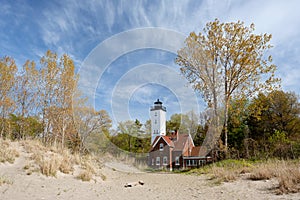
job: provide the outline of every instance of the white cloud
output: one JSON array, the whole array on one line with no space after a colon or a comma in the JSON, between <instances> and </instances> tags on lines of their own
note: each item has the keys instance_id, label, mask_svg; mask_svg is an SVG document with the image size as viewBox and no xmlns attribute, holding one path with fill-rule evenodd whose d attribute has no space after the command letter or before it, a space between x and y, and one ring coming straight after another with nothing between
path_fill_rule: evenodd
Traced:
<instances>
[{"instance_id":1,"label":"white cloud","mask_svg":"<svg viewBox=\"0 0 300 200\"><path fill-rule=\"evenodd\" d=\"M106 68L113 62L121 56L127 53L138 49L149 48L160 49L175 53L182 46L184 38L192 31L201 31L207 22L218 18L222 21L233 21L242 20L248 25L254 21L257 33L271 33L273 37L272 42L275 46L270 52L274 58L274 62L278 67L278 73L283 79L283 86L299 93L300 80L297 76L300 64L298 60L300 41L300 14L298 10L300 2L296 0L283 1L279 0L268 0L264 1L254 0L247 1L239 0L211 0L201 1L195 0L140 1L123 0L117 1L106 0L85 2L68 0L63 2L49 2L40 10L41 14L35 19L31 18L39 25L35 27L26 27L40 34L38 39L42 40L45 44L31 48L34 55L43 55L47 49L69 54L74 59L77 66L81 66L79 71L81 75L80 84L86 95L94 102L96 96L107 97L103 100L106 104L110 104L111 91L102 91L99 95L97 90L98 84L106 84L100 80L113 79L115 70L120 73L127 72L122 68ZM27 24L23 20L25 15L33 11L30 5L3 3L0 8L0 26L8 26L7 22L14 25ZM136 91L135 100L141 103L147 103L147 98L152 98L151 94L157 94L157 90L148 91L140 85L133 82L143 75L139 75L120 87L125 90ZM3 32L1 36L1 51L5 50L16 51L11 47L10 36ZM158 29L143 29L146 27L161 27L161 31L157 32ZM95 47L84 61L83 59L93 47ZM123 64L129 66L132 60L128 60ZM108 81L108 84L114 83L118 80ZM182 91L176 91L187 98ZM106 69L106 77L101 77ZM172 80L173 75L165 77ZM159 56L165 56L163 50ZM144 60L141 56L134 58ZM16 7L19 12L13 12ZM178 81L171 84L178 85ZM146 73L153 76L148 70ZM13 48L19 49L19 45ZM168 97L163 101L169 101ZM176 102L172 99L174 106Z\"/></svg>"}]
</instances>

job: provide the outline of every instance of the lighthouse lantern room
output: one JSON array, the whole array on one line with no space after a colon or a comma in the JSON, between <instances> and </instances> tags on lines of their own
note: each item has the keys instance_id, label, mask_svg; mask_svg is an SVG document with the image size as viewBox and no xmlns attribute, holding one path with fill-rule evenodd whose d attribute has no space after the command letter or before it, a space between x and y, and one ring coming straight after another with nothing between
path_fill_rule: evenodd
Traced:
<instances>
[{"instance_id":1,"label":"lighthouse lantern room","mask_svg":"<svg viewBox=\"0 0 300 200\"><path fill-rule=\"evenodd\" d=\"M162 103L158 98L156 102L154 102L154 106L151 106L150 110L151 126L151 144L153 144L153 142L157 136L165 136L166 134L166 107L162 106Z\"/></svg>"}]
</instances>

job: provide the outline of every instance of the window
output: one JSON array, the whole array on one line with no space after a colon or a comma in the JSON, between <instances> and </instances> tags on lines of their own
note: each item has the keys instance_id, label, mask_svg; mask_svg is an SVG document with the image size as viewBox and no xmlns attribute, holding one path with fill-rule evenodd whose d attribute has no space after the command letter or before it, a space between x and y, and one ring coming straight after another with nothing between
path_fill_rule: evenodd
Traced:
<instances>
[{"instance_id":1,"label":"window","mask_svg":"<svg viewBox=\"0 0 300 200\"><path fill-rule=\"evenodd\" d=\"M157 120L155 120L154 123L157 124Z\"/></svg>"},{"instance_id":2,"label":"window","mask_svg":"<svg viewBox=\"0 0 300 200\"><path fill-rule=\"evenodd\" d=\"M156 165L160 165L160 157L156 157Z\"/></svg>"},{"instance_id":3,"label":"window","mask_svg":"<svg viewBox=\"0 0 300 200\"><path fill-rule=\"evenodd\" d=\"M192 165L195 166L196 165L196 161L194 160L192 160Z\"/></svg>"},{"instance_id":4,"label":"window","mask_svg":"<svg viewBox=\"0 0 300 200\"><path fill-rule=\"evenodd\" d=\"M163 151L164 144L162 143L160 143L159 150L162 151Z\"/></svg>"},{"instance_id":5,"label":"window","mask_svg":"<svg viewBox=\"0 0 300 200\"><path fill-rule=\"evenodd\" d=\"M152 160L151 164L154 165L154 158L152 158Z\"/></svg>"},{"instance_id":6,"label":"window","mask_svg":"<svg viewBox=\"0 0 300 200\"><path fill-rule=\"evenodd\" d=\"M164 156L163 159L163 165L167 165L167 156Z\"/></svg>"},{"instance_id":7,"label":"window","mask_svg":"<svg viewBox=\"0 0 300 200\"><path fill-rule=\"evenodd\" d=\"M185 161L187 162L187 166L188 166L192 165L190 164L190 160Z\"/></svg>"},{"instance_id":8,"label":"window","mask_svg":"<svg viewBox=\"0 0 300 200\"><path fill-rule=\"evenodd\" d=\"M177 157L179 156L175 157L175 165L180 165L179 161L179 157Z\"/></svg>"},{"instance_id":9,"label":"window","mask_svg":"<svg viewBox=\"0 0 300 200\"><path fill-rule=\"evenodd\" d=\"M155 112L154 116L157 116L157 112Z\"/></svg>"}]
</instances>

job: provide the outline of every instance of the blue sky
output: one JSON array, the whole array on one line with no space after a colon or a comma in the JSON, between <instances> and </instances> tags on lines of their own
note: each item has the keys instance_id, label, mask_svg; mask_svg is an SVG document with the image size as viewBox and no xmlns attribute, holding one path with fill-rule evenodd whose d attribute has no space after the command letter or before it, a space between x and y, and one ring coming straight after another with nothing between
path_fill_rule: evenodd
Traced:
<instances>
[{"instance_id":1,"label":"blue sky","mask_svg":"<svg viewBox=\"0 0 300 200\"><path fill-rule=\"evenodd\" d=\"M299 58L300 48L300 1L294 0L285 1L281 0L222 0L202 0L172 0L166 1L160 0L142 1L126 0L122 1L104 0L82 1L66 0L62 1L24 0L9 1L0 0L0 56L12 56L20 67L28 59L38 62L41 56L49 49L61 54L66 53L72 57L76 64L77 70L81 77L80 87L85 95L89 96L92 104L98 109L106 109L115 122L138 118L143 122L149 118L149 108L156 99L160 98L167 107L169 117L174 113L186 112L190 110L201 111L204 107L199 95L194 93L185 80L179 73L179 67L174 64L176 50L181 46L184 38L192 31L200 32L206 23L217 18L225 22L241 20L247 25L253 22L256 26L256 33L269 33L273 35L272 41L273 47L269 52L273 57L273 61L278 67L277 76L282 77L282 86L285 91L293 91L300 95L300 62Z\"/></svg>"}]
</instances>

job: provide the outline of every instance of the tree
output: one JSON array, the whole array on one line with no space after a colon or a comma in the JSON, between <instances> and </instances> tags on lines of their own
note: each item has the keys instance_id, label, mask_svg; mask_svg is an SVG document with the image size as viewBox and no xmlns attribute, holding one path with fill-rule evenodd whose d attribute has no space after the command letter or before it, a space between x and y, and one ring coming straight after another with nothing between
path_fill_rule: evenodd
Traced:
<instances>
[{"instance_id":1,"label":"tree","mask_svg":"<svg viewBox=\"0 0 300 200\"><path fill-rule=\"evenodd\" d=\"M178 131L180 133L189 133L190 131L190 126L188 125L192 124L190 122L189 116L186 114L181 114L175 113L170 117L170 121L169 119L166 124L167 128L167 132L176 131Z\"/></svg>"},{"instance_id":2,"label":"tree","mask_svg":"<svg viewBox=\"0 0 300 200\"><path fill-rule=\"evenodd\" d=\"M148 152L148 151L150 147L150 134L145 133L142 128L143 126L138 119L134 121L129 120L124 122L119 122L118 127L115 134L110 137L111 142L113 143L121 149L125 150L129 152L138 153L143 153Z\"/></svg>"},{"instance_id":3,"label":"tree","mask_svg":"<svg viewBox=\"0 0 300 200\"><path fill-rule=\"evenodd\" d=\"M144 125L143 123L142 131L147 135L151 135L151 120L150 119L146 121Z\"/></svg>"},{"instance_id":4,"label":"tree","mask_svg":"<svg viewBox=\"0 0 300 200\"><path fill-rule=\"evenodd\" d=\"M126 141L126 145L125 150L128 150L130 153L135 145L132 143L136 142L131 139L134 137L136 138L138 136L140 128L141 127L139 121L133 121L127 120L129 121L121 122L118 125L118 130L120 134L124 136Z\"/></svg>"},{"instance_id":5,"label":"tree","mask_svg":"<svg viewBox=\"0 0 300 200\"><path fill-rule=\"evenodd\" d=\"M78 75L75 75L75 67L73 61L68 55L64 54L60 59L59 66L60 71L59 75L58 84L58 88L55 88L56 92L56 105L59 109L58 110L59 112L55 115L53 119L55 124L59 127L59 132L61 135L61 144L64 145L66 136L70 138L75 137L71 134L75 134L74 131L73 121L74 106L73 104L75 103L73 97L76 94L77 90ZM70 128L70 130L67 129Z\"/></svg>"},{"instance_id":6,"label":"tree","mask_svg":"<svg viewBox=\"0 0 300 200\"><path fill-rule=\"evenodd\" d=\"M57 54L53 53L50 50L46 52L45 56L42 57L40 63L41 63L41 67L39 75L38 93L39 99L39 104L41 113L42 123L44 128L43 135L44 142L46 143L47 138L50 138L50 135L53 135L53 128L51 124L51 118L54 114L53 112L55 107L55 103L57 98L56 92L55 92L58 87L59 71L57 60L58 59Z\"/></svg>"},{"instance_id":7,"label":"tree","mask_svg":"<svg viewBox=\"0 0 300 200\"><path fill-rule=\"evenodd\" d=\"M276 66L272 64L272 57L265 55L266 51L272 47L269 43L271 39L271 35L265 34L258 35L254 34L254 23L247 27L241 22L221 23L217 18L215 21L207 23L202 33L197 34L193 31L185 41L185 46L178 51L178 54L175 62L181 66L181 72L193 86L195 90L203 94L204 99L213 110L214 114L216 126L219 126L219 108L224 106L224 112L221 112L224 118L224 137L225 151L227 151L227 132L228 110L230 99L234 96L239 99L248 97L260 91L272 90L280 80L274 77Z\"/></svg>"},{"instance_id":8,"label":"tree","mask_svg":"<svg viewBox=\"0 0 300 200\"><path fill-rule=\"evenodd\" d=\"M22 138L24 139L29 137L30 138L34 138L38 136L39 136L40 133L42 133L43 129L42 125L37 118L38 117L33 117L31 116L27 117L17 116L13 114L10 114L9 120L11 127L11 139L18 139Z\"/></svg>"},{"instance_id":9,"label":"tree","mask_svg":"<svg viewBox=\"0 0 300 200\"><path fill-rule=\"evenodd\" d=\"M75 128L74 123L73 115L74 111L74 104L78 103L74 97L78 92L77 81L78 83L78 75L75 74L75 68L74 63L71 58L67 55L62 55L59 59L56 53L50 52L52 51L47 51L44 57L41 58L41 64L39 88L39 100L41 108L42 113L42 117L44 129L44 139L46 139L46 136L50 136L56 142L60 142L62 146L66 143L65 139L67 138L71 140L78 139Z\"/></svg>"},{"instance_id":10,"label":"tree","mask_svg":"<svg viewBox=\"0 0 300 200\"><path fill-rule=\"evenodd\" d=\"M76 130L79 134L80 140L80 151L84 151L87 145L88 146L92 146L91 143L97 143L94 141L89 141L89 145L86 144L86 140L91 136L95 138L100 138L102 137L97 137L97 135L108 133L109 129L111 126L111 120L108 114L105 110L96 111L92 108L87 106L83 107L80 107L76 108L74 115L75 119L74 124L75 122Z\"/></svg>"},{"instance_id":11,"label":"tree","mask_svg":"<svg viewBox=\"0 0 300 200\"><path fill-rule=\"evenodd\" d=\"M28 125L27 123L32 121L26 119L31 115L35 115L38 107L37 105L38 103L37 99L38 93L37 85L38 79L38 71L36 68L35 62L31 61L26 61L26 62L23 66L23 70L18 74L16 84L16 104L17 110L16 108L16 113L18 117L20 125L20 137L25 138L26 132Z\"/></svg>"},{"instance_id":12,"label":"tree","mask_svg":"<svg viewBox=\"0 0 300 200\"><path fill-rule=\"evenodd\" d=\"M8 57L3 57L5 58L0 59L0 137L4 136L4 132L6 131L10 132L9 123L7 119L8 118L10 113L14 112L15 108L15 98L14 94L16 81L16 77L17 67L14 60L12 58Z\"/></svg>"}]
</instances>

